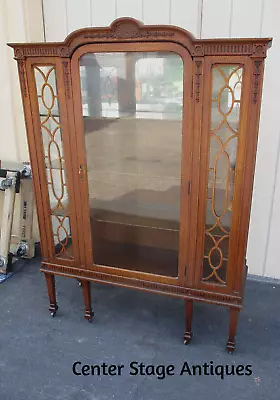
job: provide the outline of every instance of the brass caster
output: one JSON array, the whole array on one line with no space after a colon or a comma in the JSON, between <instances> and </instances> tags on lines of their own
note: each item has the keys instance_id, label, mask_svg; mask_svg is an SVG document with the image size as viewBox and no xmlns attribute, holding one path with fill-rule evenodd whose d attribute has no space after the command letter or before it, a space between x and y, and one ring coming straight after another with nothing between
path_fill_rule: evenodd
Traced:
<instances>
[{"instance_id":1,"label":"brass caster","mask_svg":"<svg viewBox=\"0 0 280 400\"><path fill-rule=\"evenodd\" d=\"M184 345L186 345L190 343L192 339L193 335L193 333L191 332L186 332L184 336Z\"/></svg>"}]
</instances>

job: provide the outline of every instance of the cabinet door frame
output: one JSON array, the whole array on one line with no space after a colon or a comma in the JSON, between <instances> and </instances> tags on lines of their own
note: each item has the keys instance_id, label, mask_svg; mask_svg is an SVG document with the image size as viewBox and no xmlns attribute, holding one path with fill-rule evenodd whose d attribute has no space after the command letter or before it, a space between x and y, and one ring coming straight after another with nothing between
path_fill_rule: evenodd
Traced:
<instances>
[{"instance_id":1,"label":"cabinet door frame","mask_svg":"<svg viewBox=\"0 0 280 400\"><path fill-rule=\"evenodd\" d=\"M64 77L62 59L58 57L29 57L26 61L26 73L30 98L30 111L32 115L33 132L28 128L28 137L31 153L36 154L37 164L37 170L32 169L32 174L36 178L34 183L35 187L35 193L40 193L41 200L37 195L36 204L38 210L40 234L43 250L43 262L50 262L56 264L80 267L80 255L78 243L77 215L76 208L76 200L73 182L73 170L69 131L68 111L67 107L65 82ZM43 145L43 139L41 130L40 115L37 94L36 82L34 72L35 66L42 67L55 67L57 94L59 99L60 123L62 134L62 141L64 153L66 183L68 195L70 224L71 228L73 258L58 257L55 253L55 246L51 220L51 214L50 201L45 166L45 159Z\"/></svg>"},{"instance_id":2,"label":"cabinet door frame","mask_svg":"<svg viewBox=\"0 0 280 400\"><path fill-rule=\"evenodd\" d=\"M181 45L171 42L157 43L153 42L149 43L145 42L137 43L126 43L87 44L80 47L74 52L71 61L71 70L74 110L76 141L71 143L71 146L75 148L77 152L79 168L74 174L79 175L79 180L80 184L78 190L80 194L79 200L82 208L82 222L83 230L78 234L83 236L83 240L84 246L80 247L80 252L85 252L85 268L109 274L131 277L131 278L184 286L187 263L188 251L188 237L191 231L189 222L190 208L191 151L192 135L192 100L191 96L192 90L192 57L186 48ZM180 203L180 225L179 248L178 278L122 269L106 266L97 265L93 263L93 253L91 237L90 214L88 196L88 184L86 166L86 155L83 119L82 112L79 61L81 56L87 53L120 52L127 52L132 52L167 51L174 52L180 55L184 63L184 84L183 107L182 130L181 184Z\"/></svg>"},{"instance_id":3,"label":"cabinet door frame","mask_svg":"<svg viewBox=\"0 0 280 400\"><path fill-rule=\"evenodd\" d=\"M250 190L246 190L245 176L246 169L254 165L254 160L251 156L248 156L247 151L250 146L250 132L248 105L251 100L251 78L252 74L251 63L251 59L245 56L222 56L218 57L212 56L205 57L203 83L204 87L203 98L203 110L202 131L200 149L199 196L199 203L197 221L197 236L195 266L195 286L200 289L212 291L217 291L221 293L231 293L240 294L242 287L242 283L239 277L245 272L245 259L240 258L240 252L238 243L240 233L248 223L249 219L249 213L246 220L241 221L242 205L243 200L251 196ZM202 281L202 276L204 248L204 232L206 213L206 191L208 180L209 137L211 118L212 80L211 76L212 66L219 64L239 65L243 67L242 86L240 116L240 127L238 149L236 156L236 166L234 188L234 195L232 205L232 219L229 243L229 251L225 285L217 283ZM234 291L234 284L238 274L240 283L238 288Z\"/></svg>"}]
</instances>

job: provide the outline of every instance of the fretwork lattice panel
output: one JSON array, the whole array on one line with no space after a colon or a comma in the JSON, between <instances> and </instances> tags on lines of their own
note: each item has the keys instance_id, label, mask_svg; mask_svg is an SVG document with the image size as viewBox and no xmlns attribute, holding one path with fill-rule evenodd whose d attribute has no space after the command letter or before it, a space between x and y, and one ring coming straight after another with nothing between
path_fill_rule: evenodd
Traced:
<instances>
[{"instance_id":1,"label":"fretwork lattice panel","mask_svg":"<svg viewBox=\"0 0 280 400\"><path fill-rule=\"evenodd\" d=\"M62 139L59 105L59 99L57 91L55 66L35 66L34 70L37 92L37 97L39 109L41 130L44 153L46 175L48 187L52 227L53 232L56 257L73 259L72 248L71 227L70 223L68 195L65 171L65 164Z\"/></svg>"},{"instance_id":2,"label":"fretwork lattice panel","mask_svg":"<svg viewBox=\"0 0 280 400\"><path fill-rule=\"evenodd\" d=\"M204 241L204 253L202 281L220 284L226 285L227 265L231 227L232 207L234 191L235 171L239 134L240 106L243 68L239 65L227 65L217 64L212 66L212 85L211 118L209 137L208 185L207 190L206 219Z\"/></svg>"}]
</instances>

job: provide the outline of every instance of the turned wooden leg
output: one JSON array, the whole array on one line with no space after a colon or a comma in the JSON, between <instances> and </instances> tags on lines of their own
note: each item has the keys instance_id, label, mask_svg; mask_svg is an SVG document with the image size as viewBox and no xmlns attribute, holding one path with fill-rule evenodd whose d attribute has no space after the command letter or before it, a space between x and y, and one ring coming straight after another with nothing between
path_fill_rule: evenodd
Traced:
<instances>
[{"instance_id":1,"label":"turned wooden leg","mask_svg":"<svg viewBox=\"0 0 280 400\"><path fill-rule=\"evenodd\" d=\"M230 318L229 331L229 335L227 344L226 348L229 353L233 353L235 348L235 338L237 325L239 313L239 309L233 308L231 308L230 311Z\"/></svg>"},{"instance_id":2,"label":"turned wooden leg","mask_svg":"<svg viewBox=\"0 0 280 400\"><path fill-rule=\"evenodd\" d=\"M188 344L191 341L192 337L192 325L193 307L193 300L185 300L185 310L186 326L184 338L184 344Z\"/></svg>"},{"instance_id":3,"label":"turned wooden leg","mask_svg":"<svg viewBox=\"0 0 280 400\"><path fill-rule=\"evenodd\" d=\"M82 280L81 283L83 291L84 300L85 306L85 318L90 322L92 322L92 318L94 314L91 307L91 291L90 282L88 281Z\"/></svg>"},{"instance_id":4,"label":"turned wooden leg","mask_svg":"<svg viewBox=\"0 0 280 400\"><path fill-rule=\"evenodd\" d=\"M50 303L49 310L52 317L54 317L58 308L58 306L56 302L55 280L55 278L53 274L45 273L46 283L47 283L47 287L49 298Z\"/></svg>"}]
</instances>

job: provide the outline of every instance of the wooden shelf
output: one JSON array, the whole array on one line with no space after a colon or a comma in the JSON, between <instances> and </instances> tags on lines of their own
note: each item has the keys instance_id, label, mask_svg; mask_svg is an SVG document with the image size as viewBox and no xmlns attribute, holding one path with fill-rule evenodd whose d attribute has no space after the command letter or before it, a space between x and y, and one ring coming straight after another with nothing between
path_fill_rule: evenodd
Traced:
<instances>
[{"instance_id":1,"label":"wooden shelf","mask_svg":"<svg viewBox=\"0 0 280 400\"><path fill-rule=\"evenodd\" d=\"M93 255L94 263L100 265L116 267L116 268L142 272L172 277L178 277L178 252L174 250L144 246L120 242L116 242L100 239L93 242Z\"/></svg>"}]
</instances>

